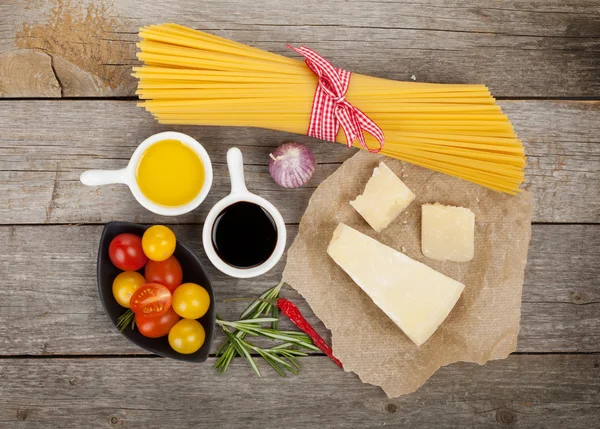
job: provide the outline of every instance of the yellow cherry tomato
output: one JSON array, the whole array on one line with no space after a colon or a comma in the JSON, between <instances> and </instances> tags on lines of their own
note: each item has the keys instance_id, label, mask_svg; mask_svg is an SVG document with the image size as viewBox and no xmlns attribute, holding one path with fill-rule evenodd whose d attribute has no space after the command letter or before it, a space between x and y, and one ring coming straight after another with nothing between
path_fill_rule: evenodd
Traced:
<instances>
[{"instance_id":1,"label":"yellow cherry tomato","mask_svg":"<svg viewBox=\"0 0 600 429\"><path fill-rule=\"evenodd\" d=\"M135 290L146 283L145 278L140 274L134 271L126 271L121 273L114 279L112 287L113 296L119 305L126 308L130 308L130 300Z\"/></svg>"},{"instance_id":2,"label":"yellow cherry tomato","mask_svg":"<svg viewBox=\"0 0 600 429\"><path fill-rule=\"evenodd\" d=\"M173 350L182 354L190 354L196 352L203 344L205 340L205 331L201 324L197 320L182 319L171 328L168 338L169 343Z\"/></svg>"},{"instance_id":3,"label":"yellow cherry tomato","mask_svg":"<svg viewBox=\"0 0 600 429\"><path fill-rule=\"evenodd\" d=\"M154 261L163 261L169 258L174 253L176 246L176 238L174 233L167 227L160 225L155 225L146 230L142 238L142 247L145 254L148 258Z\"/></svg>"},{"instance_id":4,"label":"yellow cherry tomato","mask_svg":"<svg viewBox=\"0 0 600 429\"><path fill-rule=\"evenodd\" d=\"M210 305L210 298L208 292L202 287L193 283L186 283L181 285L173 292L172 307L178 315L186 319L197 319L203 316L207 312Z\"/></svg>"}]
</instances>

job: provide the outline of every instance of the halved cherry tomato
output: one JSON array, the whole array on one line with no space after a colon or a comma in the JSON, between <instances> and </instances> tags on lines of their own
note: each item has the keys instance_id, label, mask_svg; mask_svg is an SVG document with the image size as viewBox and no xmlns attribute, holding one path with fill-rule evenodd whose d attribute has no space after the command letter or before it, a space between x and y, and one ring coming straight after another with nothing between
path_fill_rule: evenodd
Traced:
<instances>
[{"instance_id":1,"label":"halved cherry tomato","mask_svg":"<svg viewBox=\"0 0 600 429\"><path fill-rule=\"evenodd\" d=\"M142 268L146 263L148 258L144 253L142 246L142 239L136 235L128 233L124 233L116 236L111 242L109 246L109 257L112 263L118 268L125 271L136 271Z\"/></svg>"},{"instance_id":2,"label":"halved cherry tomato","mask_svg":"<svg viewBox=\"0 0 600 429\"><path fill-rule=\"evenodd\" d=\"M140 333L145 336L151 338L159 338L168 335L172 327L181 319L171 307L166 313L161 316L155 317L147 317L137 313L135 317L135 322Z\"/></svg>"},{"instance_id":3,"label":"halved cherry tomato","mask_svg":"<svg viewBox=\"0 0 600 429\"><path fill-rule=\"evenodd\" d=\"M165 286L155 283L148 283L138 288L133 294L130 301L130 307L136 314L140 314L146 317L157 317L166 313L171 307L172 296L170 291Z\"/></svg>"},{"instance_id":4,"label":"halved cherry tomato","mask_svg":"<svg viewBox=\"0 0 600 429\"><path fill-rule=\"evenodd\" d=\"M176 246L176 239L175 235L168 227L160 225L154 225L146 230L142 238L143 251L148 258L155 261L163 261L169 258L174 253Z\"/></svg>"},{"instance_id":5,"label":"halved cherry tomato","mask_svg":"<svg viewBox=\"0 0 600 429\"><path fill-rule=\"evenodd\" d=\"M181 285L183 277L182 268L177 259L173 255L164 261L157 261L149 260L145 267L145 277L147 282L161 284L167 287L172 292L179 286Z\"/></svg>"}]
</instances>

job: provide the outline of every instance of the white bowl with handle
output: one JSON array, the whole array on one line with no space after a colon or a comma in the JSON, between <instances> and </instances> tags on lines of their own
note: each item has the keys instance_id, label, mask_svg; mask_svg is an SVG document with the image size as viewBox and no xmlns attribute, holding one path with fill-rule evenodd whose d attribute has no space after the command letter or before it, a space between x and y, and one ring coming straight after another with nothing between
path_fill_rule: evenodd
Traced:
<instances>
[{"instance_id":1,"label":"white bowl with handle","mask_svg":"<svg viewBox=\"0 0 600 429\"><path fill-rule=\"evenodd\" d=\"M213 176L212 165L208 154L201 144L191 137L182 133L169 131L152 135L145 140L137 147L125 168L118 170L87 170L81 174L80 179L83 184L89 186L99 186L111 184L124 184L128 186L136 200L144 207L154 213L166 216L175 216L187 213L198 207L207 196L212 185ZM203 165L205 174L204 182L198 195L190 202L180 206L164 206L153 202L142 193L136 179L136 171L141 157L148 148L154 144L164 140L177 140L192 150L200 159Z\"/></svg>"},{"instance_id":2,"label":"white bowl with handle","mask_svg":"<svg viewBox=\"0 0 600 429\"><path fill-rule=\"evenodd\" d=\"M264 274L274 267L281 258L285 249L287 235L285 223L279 211L267 200L249 191L246 187L244 177L243 157L241 151L234 147L227 152L227 161L231 184L231 193L213 206L206 218L203 230L203 244L205 252L212 264L222 272L232 277L241 278L250 278ZM274 250L268 259L259 265L247 268L234 267L221 259L215 250L212 237L215 221L224 209L238 202L247 202L256 204L265 210L272 218L276 225L277 238Z\"/></svg>"}]
</instances>

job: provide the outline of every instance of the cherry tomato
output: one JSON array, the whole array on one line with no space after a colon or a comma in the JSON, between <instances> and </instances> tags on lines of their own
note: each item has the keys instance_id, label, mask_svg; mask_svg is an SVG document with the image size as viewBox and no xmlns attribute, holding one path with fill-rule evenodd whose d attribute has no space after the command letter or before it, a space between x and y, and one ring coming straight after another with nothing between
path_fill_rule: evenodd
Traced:
<instances>
[{"instance_id":1,"label":"cherry tomato","mask_svg":"<svg viewBox=\"0 0 600 429\"><path fill-rule=\"evenodd\" d=\"M109 257L112 263L118 268L125 271L136 271L142 268L147 263L147 258L142 248L142 239L136 235L128 233L124 233L116 236L111 242L109 246Z\"/></svg>"},{"instance_id":2,"label":"cherry tomato","mask_svg":"<svg viewBox=\"0 0 600 429\"><path fill-rule=\"evenodd\" d=\"M135 290L146 283L146 281L142 275L134 271L126 271L118 274L113 282L112 289L113 295L118 304L126 308L130 308L130 300Z\"/></svg>"},{"instance_id":3,"label":"cherry tomato","mask_svg":"<svg viewBox=\"0 0 600 429\"><path fill-rule=\"evenodd\" d=\"M130 302L130 307L136 314L140 314L148 318L161 316L167 312L171 306L172 297L170 292L165 286L154 283L147 283L136 290L132 296Z\"/></svg>"},{"instance_id":4,"label":"cherry tomato","mask_svg":"<svg viewBox=\"0 0 600 429\"><path fill-rule=\"evenodd\" d=\"M210 298L208 292L202 287L193 283L185 283L178 287L173 294L172 306L177 314L186 319L196 319L201 317L207 312L210 305Z\"/></svg>"},{"instance_id":5,"label":"cherry tomato","mask_svg":"<svg viewBox=\"0 0 600 429\"><path fill-rule=\"evenodd\" d=\"M145 336L151 338L159 338L168 335L173 326L181 319L174 311L171 307L166 313L161 316L155 317L147 317L137 313L134 319L140 333Z\"/></svg>"},{"instance_id":6,"label":"cherry tomato","mask_svg":"<svg viewBox=\"0 0 600 429\"><path fill-rule=\"evenodd\" d=\"M179 286L181 285L183 276L182 268L175 256L172 256L163 261L157 261L149 260L145 267L145 277L148 282L161 284L167 287L172 293Z\"/></svg>"},{"instance_id":7,"label":"cherry tomato","mask_svg":"<svg viewBox=\"0 0 600 429\"><path fill-rule=\"evenodd\" d=\"M176 238L173 232L167 227L160 225L155 225L146 230L142 238L142 243L143 251L149 259L156 261L163 261L169 258L174 252L176 245Z\"/></svg>"},{"instance_id":8,"label":"cherry tomato","mask_svg":"<svg viewBox=\"0 0 600 429\"><path fill-rule=\"evenodd\" d=\"M168 338L170 346L177 352L183 354L190 354L196 352L203 344L205 340L205 331L201 324L195 320L183 319L176 323L170 331Z\"/></svg>"}]
</instances>

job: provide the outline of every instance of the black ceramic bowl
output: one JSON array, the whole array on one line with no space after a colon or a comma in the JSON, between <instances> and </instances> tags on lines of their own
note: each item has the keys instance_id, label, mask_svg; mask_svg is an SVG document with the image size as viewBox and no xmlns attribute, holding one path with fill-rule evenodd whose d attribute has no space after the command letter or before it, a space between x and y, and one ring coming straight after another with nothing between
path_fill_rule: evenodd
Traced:
<instances>
[{"instance_id":1,"label":"black ceramic bowl","mask_svg":"<svg viewBox=\"0 0 600 429\"><path fill-rule=\"evenodd\" d=\"M211 302L208 312L199 320L205 330L206 336L205 342L199 350L192 354L179 354L170 347L167 336L160 338L149 338L141 335L137 329L125 328L122 334L136 345L151 352L162 356L190 362L202 362L206 360L210 351L214 333L215 319L216 315L213 290L208 276L194 250L178 239L174 255L182 266L184 283L189 282L198 284L205 288L209 294ZM141 237L149 226L125 222L109 222L104 228L100 242L97 266L98 284L100 299L105 310L112 323L116 327L118 317L127 310L117 303L112 294L112 284L116 276L122 271L115 267L110 260L108 251L110 243L116 236L122 233L132 233ZM139 272L143 274L143 269Z\"/></svg>"}]
</instances>

